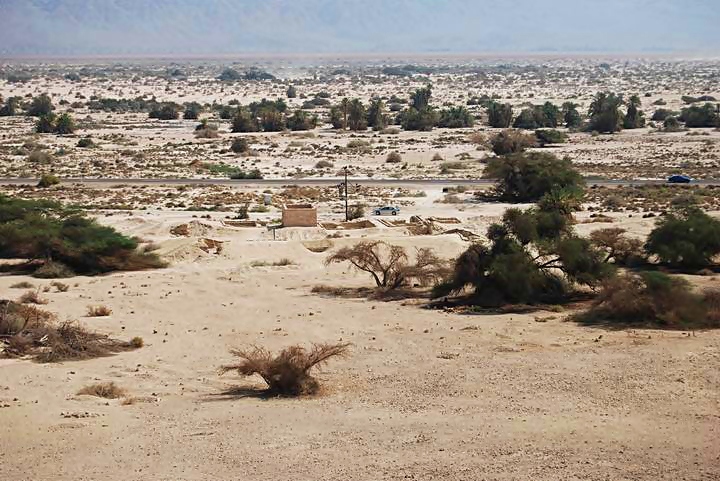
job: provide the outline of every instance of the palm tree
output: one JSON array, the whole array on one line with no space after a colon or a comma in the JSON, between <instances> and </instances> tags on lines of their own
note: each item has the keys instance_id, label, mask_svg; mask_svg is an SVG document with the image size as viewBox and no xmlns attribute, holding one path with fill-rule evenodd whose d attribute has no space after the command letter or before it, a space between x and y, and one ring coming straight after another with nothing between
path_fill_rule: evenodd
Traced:
<instances>
[{"instance_id":1,"label":"palm tree","mask_svg":"<svg viewBox=\"0 0 720 481\"><path fill-rule=\"evenodd\" d=\"M348 122L349 106L350 102L348 98L343 98L340 103L342 115L343 123L343 131L346 127L347 129Z\"/></svg>"},{"instance_id":2,"label":"palm tree","mask_svg":"<svg viewBox=\"0 0 720 481\"><path fill-rule=\"evenodd\" d=\"M360 130L367 130L367 122L365 106L363 104L359 99L355 98L349 103L348 112L348 125L351 130L359 131Z\"/></svg>"}]
</instances>

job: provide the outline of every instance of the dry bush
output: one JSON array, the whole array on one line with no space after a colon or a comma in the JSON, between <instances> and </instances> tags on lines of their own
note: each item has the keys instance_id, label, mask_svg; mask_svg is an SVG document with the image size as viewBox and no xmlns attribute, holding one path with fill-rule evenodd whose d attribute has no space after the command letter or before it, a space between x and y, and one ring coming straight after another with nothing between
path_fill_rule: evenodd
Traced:
<instances>
[{"instance_id":1,"label":"dry bush","mask_svg":"<svg viewBox=\"0 0 720 481\"><path fill-rule=\"evenodd\" d=\"M296 265L296 263L292 260L288 258L281 258L280 260L273 262L272 266L287 266Z\"/></svg>"},{"instance_id":2,"label":"dry bush","mask_svg":"<svg viewBox=\"0 0 720 481\"><path fill-rule=\"evenodd\" d=\"M530 147L535 146L536 142L535 136L524 133L520 131L508 129L500 132L491 139L492 150L498 155L506 155L521 152Z\"/></svg>"},{"instance_id":3,"label":"dry bush","mask_svg":"<svg viewBox=\"0 0 720 481\"><path fill-rule=\"evenodd\" d=\"M643 250L643 243L640 239L630 238L625 235L625 229L619 228L606 228L594 231L590 235L590 240L593 245L605 251L606 255L605 262L612 261L619 265L637 265L645 261L645 256Z\"/></svg>"},{"instance_id":4,"label":"dry bush","mask_svg":"<svg viewBox=\"0 0 720 481\"><path fill-rule=\"evenodd\" d=\"M83 387L77 394L80 395L87 395L99 397L107 399L117 399L126 395L126 391L118 386L113 382L107 382L105 383L99 383Z\"/></svg>"},{"instance_id":5,"label":"dry bush","mask_svg":"<svg viewBox=\"0 0 720 481\"><path fill-rule=\"evenodd\" d=\"M87 306L87 317L103 317L112 315L112 310L106 306L102 305L96 306Z\"/></svg>"},{"instance_id":6,"label":"dry bush","mask_svg":"<svg viewBox=\"0 0 720 481\"><path fill-rule=\"evenodd\" d=\"M426 286L444 279L449 273L448 263L435 255L431 249L427 248L417 249L415 264L409 264L408 256L404 248L379 241L363 241L354 246L342 248L326 259L326 264L348 262L357 269L370 274L378 287L390 290L406 285L414 279L419 285Z\"/></svg>"},{"instance_id":7,"label":"dry bush","mask_svg":"<svg viewBox=\"0 0 720 481\"><path fill-rule=\"evenodd\" d=\"M234 349L230 351L234 356L238 357L242 360L239 364L225 365L220 368L221 375L232 370L243 376L260 375L268 385L268 393L283 396L311 395L317 393L320 387L318 381L310 375L310 371L313 367L321 365L334 357L345 356L348 352L349 343L337 344L314 344L309 350L297 345L285 348L279 354L275 356L265 348L254 346L248 350Z\"/></svg>"},{"instance_id":8,"label":"dry bush","mask_svg":"<svg viewBox=\"0 0 720 481\"><path fill-rule=\"evenodd\" d=\"M69 290L70 286L67 284L60 282L56 281L52 281L50 285L55 288L57 292L66 292Z\"/></svg>"},{"instance_id":9,"label":"dry bush","mask_svg":"<svg viewBox=\"0 0 720 481\"><path fill-rule=\"evenodd\" d=\"M639 326L655 327L673 329L720 328L720 291L714 290L697 293L692 290L690 284L682 278L669 276L659 272L643 272L639 274L628 274L607 280L589 310L576 316L576 320L590 324L603 324L614 327Z\"/></svg>"},{"instance_id":10,"label":"dry bush","mask_svg":"<svg viewBox=\"0 0 720 481\"><path fill-rule=\"evenodd\" d=\"M401 155L397 152L393 151L388 154L386 158L386 163L399 163L403 160L402 159Z\"/></svg>"},{"instance_id":11,"label":"dry bush","mask_svg":"<svg viewBox=\"0 0 720 481\"><path fill-rule=\"evenodd\" d=\"M315 168L317 169L330 168L331 168L335 165L331 162L326 160L320 160L315 164Z\"/></svg>"},{"instance_id":12,"label":"dry bush","mask_svg":"<svg viewBox=\"0 0 720 481\"><path fill-rule=\"evenodd\" d=\"M28 354L40 362L55 362L67 360L84 359L103 356L140 347L136 341L127 342L112 339L107 336L89 331L85 327L74 321L57 322L53 314L33 307L6 300L0 300L0 343L6 346L0 350L4 356L19 356Z\"/></svg>"},{"instance_id":13,"label":"dry bush","mask_svg":"<svg viewBox=\"0 0 720 481\"><path fill-rule=\"evenodd\" d=\"M22 282L15 283L10 286L10 288L29 289L31 289L35 287L32 283L25 281L20 281Z\"/></svg>"},{"instance_id":14,"label":"dry bush","mask_svg":"<svg viewBox=\"0 0 720 481\"><path fill-rule=\"evenodd\" d=\"M468 141L473 144L480 146L484 148L488 145L487 137L483 133L479 132L475 132L468 135Z\"/></svg>"},{"instance_id":15,"label":"dry bush","mask_svg":"<svg viewBox=\"0 0 720 481\"><path fill-rule=\"evenodd\" d=\"M48 300L41 297L39 290L31 290L26 292L19 298L19 302L23 304L37 304L39 305L48 303Z\"/></svg>"},{"instance_id":16,"label":"dry bush","mask_svg":"<svg viewBox=\"0 0 720 481\"><path fill-rule=\"evenodd\" d=\"M75 273L68 267L60 262L52 261L46 262L40 267L33 272L32 277L47 279L60 278L67 278L75 276Z\"/></svg>"}]
</instances>

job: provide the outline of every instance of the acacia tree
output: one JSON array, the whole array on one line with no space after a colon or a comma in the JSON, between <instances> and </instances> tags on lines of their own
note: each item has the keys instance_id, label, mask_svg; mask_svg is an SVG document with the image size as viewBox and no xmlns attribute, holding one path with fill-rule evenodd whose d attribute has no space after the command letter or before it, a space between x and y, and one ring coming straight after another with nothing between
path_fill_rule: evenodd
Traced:
<instances>
[{"instance_id":1,"label":"acacia tree","mask_svg":"<svg viewBox=\"0 0 720 481\"><path fill-rule=\"evenodd\" d=\"M593 247L588 240L579 237L572 231L570 214L571 206L563 206L552 200L526 210L512 209L507 210L501 222L491 225L486 234L490 244L477 243L468 248L456 261L450 280L436 287L433 294L438 297L463 291L468 285L474 289L476 303L487 306L496 306L508 303L520 303L557 302L565 298L575 284L594 287L613 273L609 265L603 262L602 253Z\"/></svg>"},{"instance_id":2,"label":"acacia tree","mask_svg":"<svg viewBox=\"0 0 720 481\"><path fill-rule=\"evenodd\" d=\"M488 162L483 177L497 180L497 190L499 198L505 200L513 202L532 202L540 199L551 191L563 191L575 196L580 194L584 183L581 176L573 167L569 158L558 158L552 154L541 152L518 153L492 159Z\"/></svg>"},{"instance_id":3,"label":"acacia tree","mask_svg":"<svg viewBox=\"0 0 720 481\"><path fill-rule=\"evenodd\" d=\"M708 266L720 252L720 221L711 217L696 207L692 207L669 213L658 220L655 228L649 235L645 247L648 253L655 256L662 262L675 267L694 269Z\"/></svg>"},{"instance_id":4,"label":"acacia tree","mask_svg":"<svg viewBox=\"0 0 720 481\"><path fill-rule=\"evenodd\" d=\"M396 289L407 284L413 279L423 286L442 280L448 272L446 262L437 257L430 248L418 248L414 265L410 264L408 256L404 248L396 245L391 245L381 241L363 241L351 247L344 247L326 259L326 264L349 262L356 269L370 274L375 282L377 287L389 290Z\"/></svg>"},{"instance_id":5,"label":"acacia tree","mask_svg":"<svg viewBox=\"0 0 720 481\"><path fill-rule=\"evenodd\" d=\"M605 228L591 232L590 236L590 240L593 245L606 253L604 262L613 262L618 265L634 265L644 261L643 242L639 239L626 237L626 230L621 228Z\"/></svg>"},{"instance_id":6,"label":"acacia tree","mask_svg":"<svg viewBox=\"0 0 720 481\"><path fill-rule=\"evenodd\" d=\"M50 115L54 109L54 107L50 98L47 94L42 94L33 99L27 109L27 115L31 116L40 117Z\"/></svg>"}]
</instances>

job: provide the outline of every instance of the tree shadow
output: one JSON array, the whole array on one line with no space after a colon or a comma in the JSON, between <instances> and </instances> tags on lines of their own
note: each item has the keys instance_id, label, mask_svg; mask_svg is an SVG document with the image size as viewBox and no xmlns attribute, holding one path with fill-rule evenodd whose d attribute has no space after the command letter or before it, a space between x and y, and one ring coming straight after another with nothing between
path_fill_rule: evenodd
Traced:
<instances>
[{"instance_id":1,"label":"tree shadow","mask_svg":"<svg viewBox=\"0 0 720 481\"><path fill-rule=\"evenodd\" d=\"M239 386L231 386L217 393L209 394L203 400L207 402L228 401L232 401L245 398L266 400L278 397L278 396L266 388Z\"/></svg>"}]
</instances>

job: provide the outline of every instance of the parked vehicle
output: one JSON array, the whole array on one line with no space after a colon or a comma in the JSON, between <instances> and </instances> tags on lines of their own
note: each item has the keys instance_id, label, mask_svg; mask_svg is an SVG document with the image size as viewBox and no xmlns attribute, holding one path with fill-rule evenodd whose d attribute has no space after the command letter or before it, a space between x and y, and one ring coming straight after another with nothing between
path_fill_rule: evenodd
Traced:
<instances>
[{"instance_id":1,"label":"parked vehicle","mask_svg":"<svg viewBox=\"0 0 720 481\"><path fill-rule=\"evenodd\" d=\"M689 176L681 175L671 175L667 180L668 183L690 183L692 180Z\"/></svg>"},{"instance_id":2,"label":"parked vehicle","mask_svg":"<svg viewBox=\"0 0 720 481\"><path fill-rule=\"evenodd\" d=\"M397 207L391 206L385 206L383 207L379 207L375 209L374 210L374 215L397 215L400 211L401 210Z\"/></svg>"}]
</instances>

